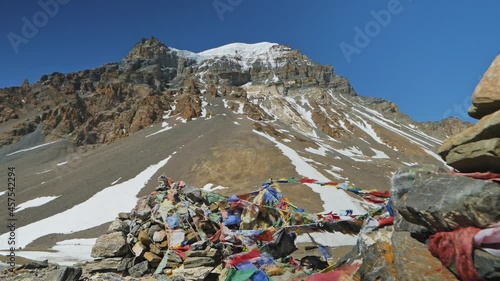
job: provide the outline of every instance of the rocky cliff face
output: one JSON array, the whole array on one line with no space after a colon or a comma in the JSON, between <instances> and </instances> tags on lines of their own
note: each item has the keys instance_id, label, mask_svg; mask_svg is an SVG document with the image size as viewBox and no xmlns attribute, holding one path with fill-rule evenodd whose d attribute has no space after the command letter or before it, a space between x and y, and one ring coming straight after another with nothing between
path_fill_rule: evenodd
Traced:
<instances>
[{"instance_id":1,"label":"rocky cliff face","mask_svg":"<svg viewBox=\"0 0 500 281\"><path fill-rule=\"evenodd\" d=\"M269 43L260 43L252 45L236 43L198 53L193 53L170 48L153 37L141 40L121 62L107 64L101 67L76 73L45 75L36 83L0 90L0 119L2 139L0 146L16 142L23 136L32 132L37 124L42 124L45 135L50 139L67 138L77 145L109 143L127 136L155 123L161 122L163 113L169 110L187 120L201 116L201 98L205 92L209 96L227 96L249 100L247 90L258 90L257 86L264 86L279 95L286 97L288 93L305 89L328 89L348 97L357 96L348 80L335 74L331 66L317 64L298 51L287 46ZM337 138L342 135L343 128L333 128L338 119L347 124L343 116L328 118L317 107L313 119L318 122L321 130L331 137ZM396 104L378 102L373 104L380 112L399 113ZM435 126L423 126L424 130L433 131ZM456 120L450 127L461 127ZM182 108L174 110L178 100Z\"/></svg>"},{"instance_id":2,"label":"rocky cliff face","mask_svg":"<svg viewBox=\"0 0 500 281\"><path fill-rule=\"evenodd\" d=\"M457 134L473 125L463 121L455 117L449 117L440 121L428 122L424 122L420 123L420 127L424 129L446 137L446 138Z\"/></svg>"}]
</instances>

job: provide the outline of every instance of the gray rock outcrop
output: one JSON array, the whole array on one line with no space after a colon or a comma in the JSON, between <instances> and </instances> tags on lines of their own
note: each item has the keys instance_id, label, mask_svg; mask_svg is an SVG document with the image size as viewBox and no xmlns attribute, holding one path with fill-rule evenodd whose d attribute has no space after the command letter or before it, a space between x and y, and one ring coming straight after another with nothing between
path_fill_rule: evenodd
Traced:
<instances>
[{"instance_id":1,"label":"gray rock outcrop","mask_svg":"<svg viewBox=\"0 0 500 281\"><path fill-rule=\"evenodd\" d=\"M468 114L475 118L481 119L478 123L451 137L443 143L438 152L445 161L449 165L461 172L465 173L480 172L487 172L500 173L500 67L500 55L495 60L486 73L473 94L473 104Z\"/></svg>"}]
</instances>

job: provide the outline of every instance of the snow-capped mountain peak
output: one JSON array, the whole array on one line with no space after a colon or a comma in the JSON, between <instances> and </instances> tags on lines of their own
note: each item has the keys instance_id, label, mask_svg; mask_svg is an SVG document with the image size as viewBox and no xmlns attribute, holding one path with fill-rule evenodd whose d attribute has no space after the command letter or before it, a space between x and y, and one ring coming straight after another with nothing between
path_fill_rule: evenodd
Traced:
<instances>
[{"instance_id":1,"label":"snow-capped mountain peak","mask_svg":"<svg viewBox=\"0 0 500 281\"><path fill-rule=\"evenodd\" d=\"M202 63L208 60L213 60L226 59L234 62L242 66L243 70L248 69L251 65L257 61L261 61L266 65L272 67L277 66L277 59L282 57L292 49L275 43L265 42L260 42L252 44L242 43L233 43L196 53L188 51L176 49L177 48L168 48L172 51L176 52L179 56L193 60L198 63Z\"/></svg>"}]
</instances>

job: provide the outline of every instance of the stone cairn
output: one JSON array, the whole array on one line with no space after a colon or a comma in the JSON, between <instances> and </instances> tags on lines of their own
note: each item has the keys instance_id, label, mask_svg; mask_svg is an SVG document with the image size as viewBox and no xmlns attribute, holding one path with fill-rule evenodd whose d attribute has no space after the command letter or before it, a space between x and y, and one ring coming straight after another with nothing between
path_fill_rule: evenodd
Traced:
<instances>
[{"instance_id":1,"label":"stone cairn","mask_svg":"<svg viewBox=\"0 0 500 281\"><path fill-rule=\"evenodd\" d=\"M162 175L159 179L159 186L155 192L138 200L135 208L129 213L119 213L117 218L113 221L109 227L108 233L99 237L92 250L91 256L99 259L84 267L89 275L100 272L118 272L133 278L138 278L149 273L153 273L163 275L167 274L179 276L185 276L193 280L204 280L221 262L222 250L210 246L206 235L216 233L216 225L212 222L198 222L199 216L205 214L195 214L192 208L189 208L187 202L193 203L197 202L201 206L205 201L202 190L188 186L183 182L175 182ZM184 245L190 245L188 252L183 250ZM177 250L171 250L174 246ZM200 238L200 234L205 236ZM182 265L182 269L178 269Z\"/></svg>"}]
</instances>

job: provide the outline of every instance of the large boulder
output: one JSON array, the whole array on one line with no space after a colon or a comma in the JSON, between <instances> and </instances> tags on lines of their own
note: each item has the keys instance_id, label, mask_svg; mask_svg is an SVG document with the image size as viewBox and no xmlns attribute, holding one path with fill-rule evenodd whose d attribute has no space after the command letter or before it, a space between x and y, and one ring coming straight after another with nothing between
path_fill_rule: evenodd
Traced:
<instances>
[{"instance_id":1,"label":"large boulder","mask_svg":"<svg viewBox=\"0 0 500 281\"><path fill-rule=\"evenodd\" d=\"M139 278L143 275L148 271L148 261L144 261L142 262L137 264L131 267L128 271L131 277L135 278Z\"/></svg>"},{"instance_id":2,"label":"large boulder","mask_svg":"<svg viewBox=\"0 0 500 281\"><path fill-rule=\"evenodd\" d=\"M473 104L469 110L469 115L474 118L479 119L483 117L496 111L500 110L500 56L497 56L493 62L484 75L478 86L476 88L472 100Z\"/></svg>"},{"instance_id":3,"label":"large boulder","mask_svg":"<svg viewBox=\"0 0 500 281\"><path fill-rule=\"evenodd\" d=\"M474 226L484 229L500 220L500 187L497 183L444 173L430 171L416 167L410 167L397 172L392 179L393 208L396 208L401 216L410 223L422 225L432 232L449 231L463 227Z\"/></svg>"},{"instance_id":4,"label":"large boulder","mask_svg":"<svg viewBox=\"0 0 500 281\"><path fill-rule=\"evenodd\" d=\"M123 256L127 253L128 249L125 237L123 236L122 232L115 232L109 234L103 235L98 238L95 244L92 249L91 256L95 258L100 257L118 257Z\"/></svg>"},{"instance_id":5,"label":"large boulder","mask_svg":"<svg viewBox=\"0 0 500 281\"><path fill-rule=\"evenodd\" d=\"M461 133L454 136L445 141L438 151L447 164L462 172L500 172L500 149L498 140L500 139L500 110L494 113L485 117L475 125L468 128Z\"/></svg>"}]
</instances>

